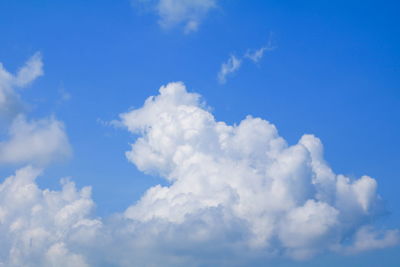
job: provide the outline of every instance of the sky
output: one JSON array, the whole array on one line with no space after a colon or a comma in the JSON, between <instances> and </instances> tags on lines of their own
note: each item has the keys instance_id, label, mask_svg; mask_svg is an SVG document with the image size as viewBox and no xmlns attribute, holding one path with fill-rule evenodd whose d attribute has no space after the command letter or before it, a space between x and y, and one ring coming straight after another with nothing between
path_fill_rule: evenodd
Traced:
<instances>
[{"instance_id":1,"label":"sky","mask_svg":"<svg viewBox=\"0 0 400 267\"><path fill-rule=\"evenodd\" d=\"M148 0L22 1L0 0L0 239L0 266L362 266L400 266L400 198L398 191L400 184L400 20L397 13L400 7L398 1L269 1L211 0Z\"/></svg>"}]
</instances>

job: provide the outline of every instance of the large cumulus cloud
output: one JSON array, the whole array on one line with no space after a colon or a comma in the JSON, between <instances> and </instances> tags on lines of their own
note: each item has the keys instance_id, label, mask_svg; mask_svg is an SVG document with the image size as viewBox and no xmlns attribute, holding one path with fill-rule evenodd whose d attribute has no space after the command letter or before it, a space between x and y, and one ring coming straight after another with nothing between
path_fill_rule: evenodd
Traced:
<instances>
[{"instance_id":1,"label":"large cumulus cloud","mask_svg":"<svg viewBox=\"0 0 400 267\"><path fill-rule=\"evenodd\" d=\"M140 135L125 156L143 172L158 174L166 178L171 183L167 186L158 185L149 189L140 200L125 211L125 217L137 221L151 223L158 220L175 225L186 225L189 220L204 220L202 230L188 230L187 234L203 240L220 242L213 232L213 222L229 226L232 221L239 222L242 232L240 242L249 248L260 249L301 259L307 258L321 251L360 250L394 244L398 237L398 232L392 231L376 234L372 227L365 227L383 212L375 180L367 175L354 180L342 175L335 174L323 158L323 147L321 141L313 135L303 135L297 144L290 145L280 136L274 125L260 118L247 117L237 125L230 125L215 120L213 116L201 103L199 95L187 92L183 83L171 83L160 88L160 94L147 99L143 107L120 115L122 121L131 132ZM367 235L373 246L362 244Z\"/></svg>"}]
</instances>

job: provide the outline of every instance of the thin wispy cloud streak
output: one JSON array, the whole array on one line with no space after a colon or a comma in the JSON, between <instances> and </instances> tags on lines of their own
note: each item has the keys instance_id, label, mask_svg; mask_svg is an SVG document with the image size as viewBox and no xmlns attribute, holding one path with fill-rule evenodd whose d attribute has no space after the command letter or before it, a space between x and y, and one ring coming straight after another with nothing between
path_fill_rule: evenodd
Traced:
<instances>
[{"instance_id":1,"label":"thin wispy cloud streak","mask_svg":"<svg viewBox=\"0 0 400 267\"><path fill-rule=\"evenodd\" d=\"M254 63L258 63L263 57L265 52L272 51L277 48L275 46L274 47L270 41L269 44L258 49L253 50L249 50L245 53L244 57L249 59L253 61Z\"/></svg>"},{"instance_id":2,"label":"thin wispy cloud streak","mask_svg":"<svg viewBox=\"0 0 400 267\"><path fill-rule=\"evenodd\" d=\"M274 43L272 37L270 37L267 45L257 49L251 50L252 49L247 50L243 56L239 57L232 55L229 58L226 62L222 63L220 70L217 75L219 84L226 84L228 76L232 75L234 72L238 71L242 64L244 60L248 59L254 63L258 63L263 57L266 52L275 50L278 47L272 43Z\"/></svg>"},{"instance_id":3,"label":"thin wispy cloud streak","mask_svg":"<svg viewBox=\"0 0 400 267\"><path fill-rule=\"evenodd\" d=\"M221 68L218 74L218 81L222 84L226 83L227 76L235 72L240 68L241 64L242 61L235 56L233 55L231 55L228 60L221 65Z\"/></svg>"}]
</instances>

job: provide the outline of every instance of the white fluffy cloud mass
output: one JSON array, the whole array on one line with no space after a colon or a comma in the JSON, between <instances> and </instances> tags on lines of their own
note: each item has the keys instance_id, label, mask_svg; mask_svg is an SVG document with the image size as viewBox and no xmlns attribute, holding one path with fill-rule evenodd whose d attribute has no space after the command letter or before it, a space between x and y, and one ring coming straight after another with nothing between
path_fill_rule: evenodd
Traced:
<instances>
[{"instance_id":1,"label":"white fluffy cloud mass","mask_svg":"<svg viewBox=\"0 0 400 267\"><path fill-rule=\"evenodd\" d=\"M126 154L128 159L144 172L161 175L171 182L169 186L156 186L149 189L138 203L128 208L125 213L125 217L141 222L164 221L174 225L185 225L189 221L199 221L193 224L191 231L185 226L188 236L198 241L209 241L220 237L214 233L217 222L221 231L231 231L232 224L238 224L235 240L247 248L285 254L295 258L303 259L325 250L360 250L393 245L399 238L397 231L391 231L378 235L372 229L363 227L382 212L376 181L367 175L355 180L334 173L323 159L323 148L319 139L312 135L303 135L297 144L289 146L278 133L276 127L267 121L249 116L237 125L232 126L218 121L200 104L199 95L187 92L183 83L171 83L162 87L158 96L148 98L142 108L122 114L122 121L131 132L141 135ZM342 243L350 238L353 243Z\"/></svg>"},{"instance_id":2,"label":"white fluffy cloud mass","mask_svg":"<svg viewBox=\"0 0 400 267\"><path fill-rule=\"evenodd\" d=\"M39 120L27 121L24 116L20 115L14 120L9 130L9 140L0 143L0 163L27 163L46 164L53 160L65 158L69 156L71 152L71 149L62 123L54 118L47 118Z\"/></svg>"},{"instance_id":3,"label":"white fluffy cloud mass","mask_svg":"<svg viewBox=\"0 0 400 267\"><path fill-rule=\"evenodd\" d=\"M367 175L355 180L333 172L323 158L323 148L319 139L311 135L304 135L296 145L289 145L278 133L276 127L267 121L249 116L236 126L218 122L202 103L199 95L187 92L183 83L171 83L160 88L160 94L147 99L143 107L121 114L121 121L129 131L138 136L125 156L143 172L163 176L169 185L151 187L138 201L123 212L104 219L96 218L91 214L94 206L89 186L79 190L67 179L61 179L62 188L57 191L39 188L35 180L42 170L29 166L21 168L13 175L0 182L0 266L222 266L244 266L276 256L285 256L297 259L305 259L322 252L354 253L399 244L398 230L375 230L371 224L384 210L377 192L377 182ZM4 153L9 160L15 157L29 162L42 152L42 139L36 136L44 135L50 146L57 147L61 139L51 138L64 135L60 122L50 119L28 122L22 117L17 117L11 128L10 151L26 150L28 154Z\"/></svg>"},{"instance_id":4,"label":"white fluffy cloud mass","mask_svg":"<svg viewBox=\"0 0 400 267\"><path fill-rule=\"evenodd\" d=\"M185 33L196 31L201 21L211 9L215 8L217 0L135 0L149 5L155 10L159 17L159 22L161 26L165 28L169 28L180 25L183 25Z\"/></svg>"},{"instance_id":5,"label":"white fluffy cloud mass","mask_svg":"<svg viewBox=\"0 0 400 267\"><path fill-rule=\"evenodd\" d=\"M76 189L74 183L67 180L62 181L62 191L40 190L35 182L36 177L40 174L40 170L28 166L17 171L15 175L7 178L0 185L0 234L1 238L0 251L0 266L54 266L77 267L88 266L79 251L73 251L78 249L80 244L84 244L86 240L92 238L97 228L101 227L101 221L86 218L94 205L90 197L91 192L90 188L86 187L80 190Z\"/></svg>"}]
</instances>

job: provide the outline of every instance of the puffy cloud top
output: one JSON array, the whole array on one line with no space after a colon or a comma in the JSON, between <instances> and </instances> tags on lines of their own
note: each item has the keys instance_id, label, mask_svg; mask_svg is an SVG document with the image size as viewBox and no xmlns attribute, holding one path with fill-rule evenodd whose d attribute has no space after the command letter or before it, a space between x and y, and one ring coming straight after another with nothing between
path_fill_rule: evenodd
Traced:
<instances>
[{"instance_id":1,"label":"puffy cloud top","mask_svg":"<svg viewBox=\"0 0 400 267\"><path fill-rule=\"evenodd\" d=\"M67 180L62 180L62 191L40 190L34 181L41 171L28 166L17 171L15 175L7 178L0 186L0 234L2 238L0 260L0 266L69 266L79 267L88 266L79 251L72 252L69 247L76 247L76 243L81 243L92 235L97 228L101 227L101 221L89 219L88 216L93 206L93 202L90 198L91 190L87 187L79 191L75 187L74 183Z\"/></svg>"},{"instance_id":2,"label":"puffy cloud top","mask_svg":"<svg viewBox=\"0 0 400 267\"><path fill-rule=\"evenodd\" d=\"M369 246L360 244L366 235L382 246L398 240L398 232L387 232L380 236L363 227L383 212L376 190L378 185L372 177L364 176L355 180L345 176L335 174L323 158L323 147L321 141L313 135L303 135L297 144L289 146L278 133L274 125L262 119L249 116L237 125L228 125L223 122L216 121L212 114L202 107L199 95L187 92L183 83L172 83L162 87L158 96L148 98L143 107L121 115L122 121L131 132L140 135L125 156L143 172L160 174L170 182L169 186L156 186L149 189L138 203L128 208L125 213L126 217L136 221L149 222L160 219L175 224L184 224L194 216L204 217L204 214L218 208L225 217L241 221L244 231L248 232L244 240L247 246L255 248L275 249L294 258L307 258L318 252L325 250L352 250L354 245L360 250ZM202 238L209 238L206 226L201 233ZM346 239L352 239L354 244L349 246L342 243Z\"/></svg>"}]
</instances>

